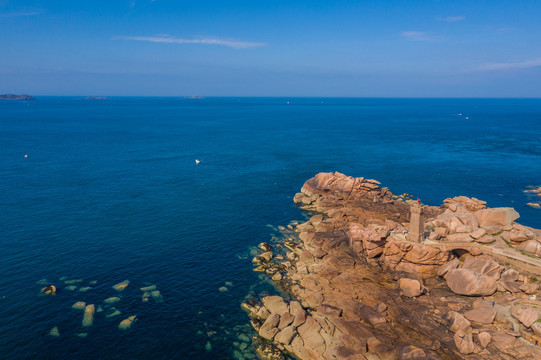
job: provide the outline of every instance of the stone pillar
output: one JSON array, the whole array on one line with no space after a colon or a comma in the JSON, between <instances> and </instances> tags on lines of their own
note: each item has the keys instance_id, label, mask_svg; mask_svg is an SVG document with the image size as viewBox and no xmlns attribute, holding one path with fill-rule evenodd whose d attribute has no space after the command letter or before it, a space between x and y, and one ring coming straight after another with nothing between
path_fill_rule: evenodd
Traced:
<instances>
[{"instance_id":1,"label":"stone pillar","mask_svg":"<svg viewBox=\"0 0 541 360\"><path fill-rule=\"evenodd\" d=\"M422 205L416 204L411 206L410 211L410 223L407 238L410 241L417 242L421 242L424 238L424 220L422 212Z\"/></svg>"}]
</instances>

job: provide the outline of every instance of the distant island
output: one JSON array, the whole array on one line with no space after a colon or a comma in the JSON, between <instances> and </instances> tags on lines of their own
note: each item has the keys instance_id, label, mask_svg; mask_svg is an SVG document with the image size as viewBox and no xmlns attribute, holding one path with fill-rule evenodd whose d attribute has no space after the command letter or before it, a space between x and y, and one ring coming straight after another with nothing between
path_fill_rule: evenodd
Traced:
<instances>
[{"instance_id":1,"label":"distant island","mask_svg":"<svg viewBox=\"0 0 541 360\"><path fill-rule=\"evenodd\" d=\"M204 99L204 97L199 95L192 95L194 96L184 97L186 99Z\"/></svg>"},{"instance_id":2,"label":"distant island","mask_svg":"<svg viewBox=\"0 0 541 360\"><path fill-rule=\"evenodd\" d=\"M103 96L89 96L84 99L91 100L104 100L108 99L107 97Z\"/></svg>"},{"instance_id":3,"label":"distant island","mask_svg":"<svg viewBox=\"0 0 541 360\"><path fill-rule=\"evenodd\" d=\"M0 95L0 100L36 100L35 98L29 95L25 94L20 95L10 94L2 94L4 95Z\"/></svg>"}]
</instances>

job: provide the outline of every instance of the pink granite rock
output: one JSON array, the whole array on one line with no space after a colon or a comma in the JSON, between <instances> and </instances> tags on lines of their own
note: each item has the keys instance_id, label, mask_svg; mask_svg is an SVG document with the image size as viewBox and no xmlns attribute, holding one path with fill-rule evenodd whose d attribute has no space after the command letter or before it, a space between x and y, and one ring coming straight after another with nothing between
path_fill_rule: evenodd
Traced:
<instances>
[{"instance_id":1,"label":"pink granite rock","mask_svg":"<svg viewBox=\"0 0 541 360\"><path fill-rule=\"evenodd\" d=\"M326 348L324 339L320 334L321 326L310 316L308 316L305 323L297 328L297 331L302 340L304 345L307 350L311 351L321 357L324 352Z\"/></svg>"},{"instance_id":2,"label":"pink granite rock","mask_svg":"<svg viewBox=\"0 0 541 360\"><path fill-rule=\"evenodd\" d=\"M454 332L461 331L465 331L469 328L471 324L469 320L467 320L464 316L459 313L454 311L450 311L447 315L446 317L449 322L449 329Z\"/></svg>"},{"instance_id":3,"label":"pink granite rock","mask_svg":"<svg viewBox=\"0 0 541 360\"><path fill-rule=\"evenodd\" d=\"M517 248L517 250L525 251L526 252L533 255L540 256L541 258L541 243L536 240L530 240L528 241L522 242Z\"/></svg>"},{"instance_id":4,"label":"pink granite rock","mask_svg":"<svg viewBox=\"0 0 541 360\"><path fill-rule=\"evenodd\" d=\"M481 324L491 324L494 320L496 313L492 308L478 308L480 309L476 309L465 312L464 315L469 321Z\"/></svg>"},{"instance_id":5,"label":"pink granite rock","mask_svg":"<svg viewBox=\"0 0 541 360\"><path fill-rule=\"evenodd\" d=\"M447 284L452 291L457 294L472 296L491 295L497 290L497 280L493 278L479 274L469 269L460 268L449 270L445 278Z\"/></svg>"},{"instance_id":6,"label":"pink granite rock","mask_svg":"<svg viewBox=\"0 0 541 360\"><path fill-rule=\"evenodd\" d=\"M540 312L532 308L527 308L525 309L518 309L516 312L516 316L519 321L525 326L529 328L534 323L540 318Z\"/></svg>"},{"instance_id":7,"label":"pink granite rock","mask_svg":"<svg viewBox=\"0 0 541 360\"><path fill-rule=\"evenodd\" d=\"M416 297L421 295L422 293L422 289L421 284L418 280L405 278L401 278L398 282L398 285L403 295L410 297Z\"/></svg>"},{"instance_id":8,"label":"pink granite rock","mask_svg":"<svg viewBox=\"0 0 541 360\"><path fill-rule=\"evenodd\" d=\"M463 354L471 354L474 350L474 345L471 333L465 333L461 330L460 330L455 333L454 338L455 344L460 352Z\"/></svg>"},{"instance_id":9,"label":"pink granite rock","mask_svg":"<svg viewBox=\"0 0 541 360\"><path fill-rule=\"evenodd\" d=\"M296 328L292 326L288 326L275 335L274 340L275 341L282 344L287 345L289 345L293 339L297 334Z\"/></svg>"},{"instance_id":10,"label":"pink granite rock","mask_svg":"<svg viewBox=\"0 0 541 360\"><path fill-rule=\"evenodd\" d=\"M503 268L495 262L487 258L469 257L465 259L463 268L449 270L445 278L450 289L457 294L472 296L491 295L497 290L497 281Z\"/></svg>"},{"instance_id":11,"label":"pink granite rock","mask_svg":"<svg viewBox=\"0 0 541 360\"><path fill-rule=\"evenodd\" d=\"M465 269L469 269L477 273L493 278L497 280L500 279L500 275L503 269L499 264L488 258L480 257L467 257L464 262L463 267Z\"/></svg>"},{"instance_id":12,"label":"pink granite rock","mask_svg":"<svg viewBox=\"0 0 541 360\"><path fill-rule=\"evenodd\" d=\"M492 338L490 334L487 332L482 332L477 335L477 338L480 344L485 349L490 342Z\"/></svg>"},{"instance_id":13,"label":"pink granite rock","mask_svg":"<svg viewBox=\"0 0 541 360\"><path fill-rule=\"evenodd\" d=\"M476 211L474 214L479 222L480 226L504 226L511 225L515 220L519 218L519 214L513 208L507 207L501 207L499 208L490 208Z\"/></svg>"},{"instance_id":14,"label":"pink granite rock","mask_svg":"<svg viewBox=\"0 0 541 360\"><path fill-rule=\"evenodd\" d=\"M277 314L272 314L272 315L267 318L267 319L261 327L259 331L259 335L264 338L270 340L272 340L274 337L279 331L277 327L279 323L281 317Z\"/></svg>"},{"instance_id":15,"label":"pink granite rock","mask_svg":"<svg viewBox=\"0 0 541 360\"><path fill-rule=\"evenodd\" d=\"M326 316L330 316L339 317L342 315L343 310L334 306L327 304L322 304L317 308L317 312Z\"/></svg>"},{"instance_id":16,"label":"pink granite rock","mask_svg":"<svg viewBox=\"0 0 541 360\"><path fill-rule=\"evenodd\" d=\"M295 317L295 316L291 314L286 312L287 313L283 313L280 317L280 321L278 327L279 330L282 330L288 326L294 321Z\"/></svg>"},{"instance_id":17,"label":"pink granite rock","mask_svg":"<svg viewBox=\"0 0 541 360\"><path fill-rule=\"evenodd\" d=\"M453 204L459 204L463 206L466 210L470 211L474 211L481 210L486 208L486 201L484 201L474 198L476 197L469 198L465 196L459 196L452 198L448 198L444 200L444 204L448 205Z\"/></svg>"},{"instance_id":18,"label":"pink granite rock","mask_svg":"<svg viewBox=\"0 0 541 360\"><path fill-rule=\"evenodd\" d=\"M287 304L285 302L282 297L278 296L266 296L260 300L264 303L263 304L268 310L271 314L282 314L286 312L289 312L289 308Z\"/></svg>"},{"instance_id":19,"label":"pink granite rock","mask_svg":"<svg viewBox=\"0 0 541 360\"><path fill-rule=\"evenodd\" d=\"M413 346L414 345L410 345L405 347L399 351L399 358L402 360L421 360L426 359L428 358L426 354L423 349Z\"/></svg>"},{"instance_id":20,"label":"pink granite rock","mask_svg":"<svg viewBox=\"0 0 541 360\"><path fill-rule=\"evenodd\" d=\"M448 235L446 239L450 242L462 242L466 243L473 242L474 240L469 234L465 233L460 233L456 232L458 233Z\"/></svg>"},{"instance_id":21,"label":"pink granite rock","mask_svg":"<svg viewBox=\"0 0 541 360\"><path fill-rule=\"evenodd\" d=\"M534 294L538 291L539 287L539 285L537 284L524 284L520 286L520 290L521 290L527 294L529 295Z\"/></svg>"},{"instance_id":22,"label":"pink granite rock","mask_svg":"<svg viewBox=\"0 0 541 360\"><path fill-rule=\"evenodd\" d=\"M416 273L422 275L423 278L435 277L439 267L447 262L449 256L447 251L443 251L428 245L417 243L409 243L397 240L389 237L385 245L381 259L386 266L393 271L401 271L409 273Z\"/></svg>"},{"instance_id":23,"label":"pink granite rock","mask_svg":"<svg viewBox=\"0 0 541 360\"><path fill-rule=\"evenodd\" d=\"M449 270L458 268L460 264L459 260L458 259L454 259L450 261L441 266L438 270L437 273L438 276L445 276L448 272Z\"/></svg>"}]
</instances>

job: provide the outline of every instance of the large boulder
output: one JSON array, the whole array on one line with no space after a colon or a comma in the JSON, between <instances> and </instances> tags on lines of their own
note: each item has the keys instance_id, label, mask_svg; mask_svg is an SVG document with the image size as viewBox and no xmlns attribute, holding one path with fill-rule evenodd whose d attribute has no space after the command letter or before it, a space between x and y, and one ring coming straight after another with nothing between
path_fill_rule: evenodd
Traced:
<instances>
[{"instance_id":1,"label":"large boulder","mask_svg":"<svg viewBox=\"0 0 541 360\"><path fill-rule=\"evenodd\" d=\"M471 332L469 333L465 333L464 331L460 330L455 333L454 338L455 344L460 352L463 354L469 354L473 352L475 348Z\"/></svg>"},{"instance_id":2,"label":"large boulder","mask_svg":"<svg viewBox=\"0 0 541 360\"><path fill-rule=\"evenodd\" d=\"M491 295L497 290L497 281L503 268L492 260L482 258L468 257L465 261L463 268L449 270L445 278L448 286L454 293L462 295L474 296Z\"/></svg>"},{"instance_id":3,"label":"large boulder","mask_svg":"<svg viewBox=\"0 0 541 360\"><path fill-rule=\"evenodd\" d=\"M264 338L268 340L272 340L274 337L279 331L278 327L280 320L280 316L277 314L271 314L273 315L269 316L261 327L259 331L259 335Z\"/></svg>"},{"instance_id":4,"label":"large boulder","mask_svg":"<svg viewBox=\"0 0 541 360\"><path fill-rule=\"evenodd\" d=\"M475 272L492 278L499 281L503 267L489 258L477 257L467 257L464 262L463 267L465 269L469 269Z\"/></svg>"},{"instance_id":5,"label":"large boulder","mask_svg":"<svg viewBox=\"0 0 541 360\"><path fill-rule=\"evenodd\" d=\"M461 331L465 332L470 326L471 325L470 321L465 318L464 316L459 313L454 311L450 311L447 315L446 317L449 322L449 329L454 332Z\"/></svg>"},{"instance_id":6,"label":"large boulder","mask_svg":"<svg viewBox=\"0 0 541 360\"><path fill-rule=\"evenodd\" d=\"M414 273L419 274L424 278L435 277L440 266L446 263L449 257L449 253L425 244L404 242L389 236L384 248L382 258L383 263L392 271L400 271L408 273Z\"/></svg>"},{"instance_id":7,"label":"large boulder","mask_svg":"<svg viewBox=\"0 0 541 360\"><path fill-rule=\"evenodd\" d=\"M479 342L482 347L485 348L490 342L492 338L492 336L487 332L482 332L477 335L477 337Z\"/></svg>"},{"instance_id":8,"label":"large boulder","mask_svg":"<svg viewBox=\"0 0 541 360\"><path fill-rule=\"evenodd\" d=\"M476 211L474 214L478 221L481 226L498 226L502 227L504 226L511 225L515 220L519 218L519 213L512 208L508 207L501 207L499 208L490 208Z\"/></svg>"},{"instance_id":9,"label":"large boulder","mask_svg":"<svg viewBox=\"0 0 541 360\"><path fill-rule=\"evenodd\" d=\"M540 314L538 310L531 308L525 308L523 309L517 309L517 310L513 315L525 326L529 328L530 327L540 318Z\"/></svg>"},{"instance_id":10,"label":"large boulder","mask_svg":"<svg viewBox=\"0 0 541 360\"><path fill-rule=\"evenodd\" d=\"M525 251L526 252L533 255L540 256L541 258L541 243L534 239L535 240L531 240L523 242L517 247L517 250Z\"/></svg>"},{"instance_id":11,"label":"large boulder","mask_svg":"<svg viewBox=\"0 0 541 360\"><path fill-rule=\"evenodd\" d=\"M349 229L348 233L349 243L350 247L358 254L364 252L368 258L376 257L382 254L387 236L389 235L389 231L388 227L381 225L373 224L363 227L357 224L352 224Z\"/></svg>"},{"instance_id":12,"label":"large boulder","mask_svg":"<svg viewBox=\"0 0 541 360\"><path fill-rule=\"evenodd\" d=\"M408 297L415 297L420 296L423 292L423 288L421 284L418 280L406 278L403 278L399 279L398 284L400 290L402 294Z\"/></svg>"},{"instance_id":13,"label":"large boulder","mask_svg":"<svg viewBox=\"0 0 541 360\"><path fill-rule=\"evenodd\" d=\"M458 196L453 198L448 198L443 201L445 205L449 206L453 204L457 204L462 206L464 208L469 211L474 211L481 210L486 208L486 201L483 201L476 198L475 197L469 198L465 196Z\"/></svg>"},{"instance_id":14,"label":"large boulder","mask_svg":"<svg viewBox=\"0 0 541 360\"><path fill-rule=\"evenodd\" d=\"M449 212L445 212L432 221L432 224L437 228L442 228L447 229L449 234L459 233L470 232L479 227L479 223L476 217L471 213L466 212L460 213Z\"/></svg>"}]
</instances>

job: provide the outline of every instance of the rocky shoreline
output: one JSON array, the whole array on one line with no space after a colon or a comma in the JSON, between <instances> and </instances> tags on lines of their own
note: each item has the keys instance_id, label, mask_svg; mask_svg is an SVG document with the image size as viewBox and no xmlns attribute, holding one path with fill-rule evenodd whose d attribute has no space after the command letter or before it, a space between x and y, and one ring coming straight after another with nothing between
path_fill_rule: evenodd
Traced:
<instances>
[{"instance_id":1,"label":"rocky shoreline","mask_svg":"<svg viewBox=\"0 0 541 360\"><path fill-rule=\"evenodd\" d=\"M422 205L405 195L394 195L376 180L352 177L337 173L320 173L306 182L294 200L301 208L314 215L305 223L294 222L280 229L284 235L282 241L276 244L260 243L261 253L254 258L255 271L266 273L289 297L269 296L242 303L262 341L257 353L264 359L284 359L284 353L303 359L541 359L541 317L541 302L536 299L540 294L538 282L541 276L541 231L515 223L519 215L513 208L487 208L484 201L463 196L447 199L438 207Z\"/></svg>"}]
</instances>

